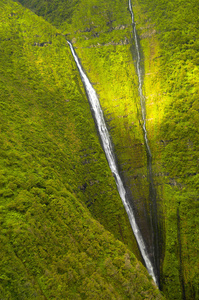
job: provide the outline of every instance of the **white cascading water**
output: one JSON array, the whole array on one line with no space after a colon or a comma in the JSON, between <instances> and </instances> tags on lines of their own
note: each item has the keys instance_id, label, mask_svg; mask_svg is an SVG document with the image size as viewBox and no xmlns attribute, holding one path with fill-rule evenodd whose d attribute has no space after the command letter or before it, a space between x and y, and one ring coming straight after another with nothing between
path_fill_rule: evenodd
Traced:
<instances>
[{"instance_id":1,"label":"white cascading water","mask_svg":"<svg viewBox=\"0 0 199 300\"><path fill-rule=\"evenodd\" d=\"M133 231L139 247L141 253L147 269L157 286L157 282L152 264L149 258L145 244L139 229L135 220L134 214L132 209L130 205L127 200L126 192L117 167L113 152L113 149L109 135L105 122L103 114L97 95L88 78L84 72L77 56L75 52L71 43L67 41L70 47L73 56L77 66L85 89L87 94L90 105L94 115L95 120L105 153L109 166L114 176L117 186L118 191L126 211Z\"/></svg>"},{"instance_id":2,"label":"white cascading water","mask_svg":"<svg viewBox=\"0 0 199 300\"><path fill-rule=\"evenodd\" d=\"M151 151L148 142L146 127L146 120L144 95L143 96L142 85L141 70L140 63L141 61L137 35L136 28L134 20L134 16L131 3L131 0L129 0L129 8L131 15L133 27L133 33L136 49L137 58L136 63L136 69L138 77L138 84L139 84L138 88L140 99L142 115L143 125L144 137L148 153L151 157Z\"/></svg>"}]
</instances>

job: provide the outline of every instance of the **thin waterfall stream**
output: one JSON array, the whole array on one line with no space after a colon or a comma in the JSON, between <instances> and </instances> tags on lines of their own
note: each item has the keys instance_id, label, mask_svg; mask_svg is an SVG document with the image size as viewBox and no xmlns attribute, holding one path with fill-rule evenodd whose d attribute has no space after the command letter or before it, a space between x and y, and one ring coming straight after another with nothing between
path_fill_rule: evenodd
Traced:
<instances>
[{"instance_id":1,"label":"thin waterfall stream","mask_svg":"<svg viewBox=\"0 0 199 300\"><path fill-rule=\"evenodd\" d=\"M135 44L136 54L136 70L138 78L138 89L140 100L142 119L142 123L143 121L142 127L144 135L144 140L146 148L147 160L148 177L149 185L149 195L150 215L152 242L153 254L153 261L154 269L157 280L158 286L160 286L160 245L161 235L160 237L161 232L160 227L158 223L158 214L157 201L155 185L153 180L152 163L152 155L149 144L148 139L146 127L146 116L145 99L142 88L143 83L142 74L141 61L141 57L140 50L138 42L138 37L136 29L136 25L134 19L134 14L132 8L131 0L129 0L129 10L131 15L133 30L133 36Z\"/></svg>"},{"instance_id":2,"label":"thin waterfall stream","mask_svg":"<svg viewBox=\"0 0 199 300\"><path fill-rule=\"evenodd\" d=\"M135 43L137 59L136 57L136 69L138 77L138 85L139 83L138 89L140 100L142 117L143 123L143 127L144 137L147 149L150 156L152 156L148 141L146 126L146 119L145 102L145 98L143 94L142 87L142 75L140 63L141 63L140 50L139 50L137 33L136 28L136 26L134 20L134 16L131 3L131 0L129 0L129 8L131 15L133 27L133 35Z\"/></svg>"},{"instance_id":3,"label":"thin waterfall stream","mask_svg":"<svg viewBox=\"0 0 199 300\"><path fill-rule=\"evenodd\" d=\"M134 213L128 200L126 191L124 185L120 176L114 155L113 151L113 147L111 141L105 122L102 110L98 99L97 94L85 73L81 65L73 47L71 43L67 41L79 71L88 99L94 118L99 134L108 163L112 173L113 173L116 183L119 194L125 208L135 237L140 251L144 261L147 269L149 273L152 277L157 286L158 285L158 281L155 274L153 266L149 257L147 249L144 241L135 219Z\"/></svg>"}]
</instances>

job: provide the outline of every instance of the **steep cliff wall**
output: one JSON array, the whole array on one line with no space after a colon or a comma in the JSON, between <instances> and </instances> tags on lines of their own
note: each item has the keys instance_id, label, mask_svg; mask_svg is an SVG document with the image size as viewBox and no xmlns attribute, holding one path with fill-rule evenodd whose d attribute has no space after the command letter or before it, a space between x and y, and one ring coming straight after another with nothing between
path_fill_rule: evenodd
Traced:
<instances>
[{"instance_id":1,"label":"steep cliff wall","mask_svg":"<svg viewBox=\"0 0 199 300\"><path fill-rule=\"evenodd\" d=\"M167 3L145 1L133 3L142 53L144 76L144 93L146 98L147 128L153 159L153 172L158 202L161 207L158 218L162 219L164 230L164 245L162 251L162 288L170 299L198 299L198 252L197 229L198 219L196 215L198 208L198 105L198 46L197 42L198 38L197 21L198 6L195 2L194 13L190 4L185 2ZM79 22L80 30L71 35L75 37L73 40L84 65L100 96L101 103L109 126L119 163L127 185L130 189L134 205L140 220L140 225L144 233L146 226L147 210L149 187L147 179L146 157L140 124L141 120L139 102L137 94L137 81L133 65L133 45L130 22L126 1L122 4L125 9L121 17L117 4L113 3L109 10L110 21L105 20L106 10L102 14L106 23L102 29L98 23L97 18L100 7L93 7L90 1L88 6L78 12L78 21L82 10L86 21Z\"/></svg>"},{"instance_id":2,"label":"steep cliff wall","mask_svg":"<svg viewBox=\"0 0 199 300\"><path fill-rule=\"evenodd\" d=\"M162 287L169 299L198 299L198 244L197 240L198 220L197 213L198 207L198 79L198 1L191 3L184 1L177 1L144 0L132 2L142 54L142 63L144 74L144 94L146 99L147 127L150 145L153 157L153 173L158 201L160 205L159 218L162 222L164 241L162 251L161 265ZM61 5L54 7L53 2L45 5L45 12L41 10L41 3L33 1L28 3L35 12L44 16L59 27L73 43L87 73L99 95L100 99L113 141L119 165L134 206L141 229L149 247L152 241L147 228L150 221L148 214L149 208L149 184L147 174L147 160L141 126L140 104L137 89L138 84L134 66L134 46L132 38L132 26L127 1L93 1L74 2L74 8L64 21L59 12ZM97 217L100 202L96 202L88 207ZM54 18L52 12L53 7L56 12Z\"/></svg>"},{"instance_id":3,"label":"steep cliff wall","mask_svg":"<svg viewBox=\"0 0 199 300\"><path fill-rule=\"evenodd\" d=\"M151 245L151 240L149 226L147 201L149 193L149 187L147 179L146 156L143 136L140 124L141 120L140 105L137 88L137 77L135 71L133 57L133 47L131 46L132 38L132 32L131 19L128 10L128 3L125 1L116 4L112 2L102 2L95 7L91 1L86 4L79 5L79 9L73 14L74 24L74 32L69 34L67 38L71 38L81 59L83 66L85 66L89 77L100 97L100 100L110 132L113 141L118 162L131 198L141 230L149 246Z\"/></svg>"},{"instance_id":4,"label":"steep cliff wall","mask_svg":"<svg viewBox=\"0 0 199 300\"><path fill-rule=\"evenodd\" d=\"M107 6L106 2L101 2L99 6L94 6L92 2L87 2L87 5L80 4L78 10L73 15L74 25L73 32L68 35L72 40L81 59L96 90L100 96L100 100L110 132L114 145L115 151L123 178L128 189L129 193L139 226L144 237L151 257L153 260L153 235L150 212L150 184L148 176L147 159L143 135L141 110L140 101L138 94L138 82L135 70L135 46L132 37L132 24L130 13L128 10L128 3L124 2L118 5L112 2ZM162 214L158 214L159 223L163 223L163 219ZM160 249L162 244L160 241L159 247ZM160 201L157 194L158 203ZM101 13L101 19L98 17Z\"/></svg>"},{"instance_id":5,"label":"steep cliff wall","mask_svg":"<svg viewBox=\"0 0 199 300\"><path fill-rule=\"evenodd\" d=\"M198 220L196 216L198 211L198 100L199 87L198 82L198 24L198 3L190 3L183 1L152 1L140 1L140 6L135 7L141 43L144 55L145 77L145 93L147 97L147 126L155 163L154 167L155 179L159 186L158 190L164 204L165 226L165 256L162 269L164 289L171 299L197 299L199 295L197 286L198 276L198 247L197 234Z\"/></svg>"},{"instance_id":6,"label":"steep cliff wall","mask_svg":"<svg viewBox=\"0 0 199 300\"><path fill-rule=\"evenodd\" d=\"M64 37L60 35L58 30L42 19L12 1L0 0L0 41L0 103L1 107L0 114L0 246L0 299L98 299L100 294L100 299L127 299L135 297L142 299L149 297L158 299L162 298L148 274L129 249L132 248L132 232L116 188L115 183L101 148L90 110L76 67ZM85 203L89 206L95 201L101 203L101 210L97 211L98 219L103 215L103 221L110 230L109 232L94 218L86 207ZM118 239L127 243L128 247Z\"/></svg>"},{"instance_id":7,"label":"steep cliff wall","mask_svg":"<svg viewBox=\"0 0 199 300\"><path fill-rule=\"evenodd\" d=\"M69 25L65 28L66 38L72 40L83 65L86 66L87 73L96 90L99 94L102 107L105 113L105 117L109 126L118 159L123 158L120 164L121 172L129 170L130 176L124 176L127 181L131 177L139 182L142 182L142 186L147 186L146 191L143 187L143 192L135 188L136 199L139 199L134 204L138 211L138 214L142 214L143 202L146 207L147 205L144 200L148 198L148 191L147 172L144 166L145 165L146 157L144 150L144 143L141 129L139 125L139 120L136 115L139 114L139 100L136 89L132 89L131 80L136 87L137 80L132 59L132 55L129 50L130 46L129 41L131 38L131 19L125 2L116 4L103 1L94 6L94 3L88 1L79 3L78 8L74 11ZM102 204L102 200L94 195L89 195L89 191L85 200L89 209L100 221L105 226L114 232L116 227L119 227L122 223L120 219L120 213L116 213L117 223L107 222L106 214L113 211L114 202L110 201L108 202L104 201L104 207ZM136 243L131 237L127 243L133 246L134 251L139 255ZM141 225L140 221L140 226L144 228L146 238L150 236L145 221ZM130 126L133 131L133 136L129 135L128 127ZM129 104L125 99L130 92L130 100ZM139 220L144 220L148 217L146 213ZM126 183L127 187L134 185L131 181ZM101 41L104 46L95 47ZM39 7L35 6L33 10L38 9L38 13L40 12ZM132 154L127 158L126 151ZM129 187L129 193L132 199L131 190ZM127 118L127 124L122 120ZM127 163L128 159L130 159L131 163ZM88 198L96 200L89 201ZM61 29L64 24L60 24ZM149 238L148 245L151 244ZM101 93L98 92L101 87ZM114 63L118 60L118 64ZM129 68L125 68L128 64ZM132 152L132 144L134 148ZM122 63L125 66L121 67ZM112 101L111 105L108 104ZM49 17L47 12L47 18Z\"/></svg>"}]
</instances>

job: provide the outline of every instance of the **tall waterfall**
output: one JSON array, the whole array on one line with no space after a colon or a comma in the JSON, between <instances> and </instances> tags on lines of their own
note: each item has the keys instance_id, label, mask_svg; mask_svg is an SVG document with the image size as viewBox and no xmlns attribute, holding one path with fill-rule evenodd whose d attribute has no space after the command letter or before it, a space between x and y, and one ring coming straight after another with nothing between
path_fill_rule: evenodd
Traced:
<instances>
[{"instance_id":1,"label":"tall waterfall","mask_svg":"<svg viewBox=\"0 0 199 300\"><path fill-rule=\"evenodd\" d=\"M138 84L139 84L138 88L140 99L141 108L143 124L144 137L147 149L150 156L152 156L148 141L146 126L146 117L145 104L145 100L142 89L142 76L140 62L141 62L139 46L138 45L138 40L136 28L134 20L134 16L131 3L131 0L129 0L129 8L131 15L133 27L133 35L135 43L137 59L136 60L136 69L138 77Z\"/></svg>"},{"instance_id":2,"label":"tall waterfall","mask_svg":"<svg viewBox=\"0 0 199 300\"><path fill-rule=\"evenodd\" d=\"M139 229L135 220L134 213L128 201L126 192L116 164L116 161L114 156L112 144L110 138L105 122L102 110L96 93L84 71L81 65L72 45L69 41L67 41L70 47L73 56L77 66L89 101L91 107L101 140L106 157L110 168L114 176L119 194L120 196L126 211L133 231L138 245L144 261L147 269L157 286L157 281L152 264L149 258L148 252L141 234Z\"/></svg>"},{"instance_id":3,"label":"tall waterfall","mask_svg":"<svg viewBox=\"0 0 199 300\"><path fill-rule=\"evenodd\" d=\"M135 44L136 51L136 70L138 78L138 89L140 100L141 109L142 117L143 124L142 125L143 130L147 156L148 179L149 183L149 202L150 208L151 228L153 255L155 275L156 275L158 285L159 285L160 269L159 271L160 265L160 247L161 233L160 226L158 222L158 213L156 191L153 179L152 166L152 156L148 140L146 126L146 121L145 98L142 89L142 75L141 62L140 51L138 43L138 38L136 29L136 25L134 21L134 16L132 8L131 0L129 0L129 10L131 14L133 29L133 36Z\"/></svg>"}]
</instances>

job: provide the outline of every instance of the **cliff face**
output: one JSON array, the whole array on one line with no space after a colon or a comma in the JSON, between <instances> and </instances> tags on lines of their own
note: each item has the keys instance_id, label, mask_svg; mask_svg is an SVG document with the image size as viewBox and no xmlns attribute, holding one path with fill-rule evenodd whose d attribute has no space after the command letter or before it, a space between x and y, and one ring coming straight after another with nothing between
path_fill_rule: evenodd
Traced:
<instances>
[{"instance_id":1,"label":"cliff face","mask_svg":"<svg viewBox=\"0 0 199 300\"><path fill-rule=\"evenodd\" d=\"M0 0L0 8L0 41L0 103L1 107L0 114L0 224L0 299L95 299L123 299L136 297L142 299L146 297L158 299L163 298L149 276L146 270L130 250L134 248L133 235L129 223L99 141L87 99L71 53L65 39L56 28L15 2ZM91 215L87 206L94 208Z\"/></svg>"},{"instance_id":2,"label":"cliff face","mask_svg":"<svg viewBox=\"0 0 199 300\"><path fill-rule=\"evenodd\" d=\"M54 61L50 59L52 51L44 50L51 46L51 38L42 38L35 33L32 50L28 44L22 49L27 49L28 62L34 60L36 48L43 52L36 59L37 70L47 86L53 73L53 80L49 88L50 92L55 83L57 88L50 97L54 99L64 88L65 94L58 112L57 107L61 104L56 100L56 113L52 111L47 116L45 106L47 100L43 100L42 117L45 121L45 128L50 128L50 138L56 134L62 151L69 151L62 156L67 158L67 171L62 171L61 165L56 172L74 187L73 190L95 218L118 238L123 241L140 257L134 241L132 241L129 225L117 194L113 180L96 136L94 126L78 74L68 51L66 56L70 57L66 68L64 40L59 34L64 34L73 42L82 64L98 94L110 132L121 173L133 205L140 228L147 243L149 251L153 251L152 243L153 239L150 228L150 186L147 165L147 158L142 129L142 121L137 76L135 70L135 48L132 36L132 25L127 1L89 1L56 2L20 1L36 13L43 16L59 28L52 41L57 45L54 56ZM161 252L161 286L168 299L198 299L198 244L197 240L198 208L198 82L198 5L196 0L193 11L191 4L181 1L152 1L144 0L132 2L141 52L148 138L152 154L152 170L158 208L158 217L161 241L159 245ZM65 133L67 143L60 138L60 130L64 131L66 114L67 110L69 124L68 129L69 133ZM62 66L59 70L53 71L56 65ZM62 116L58 122L54 115ZM49 57L44 66L43 62L45 57ZM53 162L53 167L57 165L57 159ZM38 90L41 96L43 86ZM48 43L42 49L43 42ZM69 90L72 101L68 98ZM14 69L19 67L15 62ZM72 85L69 79L72 75ZM55 102L51 99L53 108ZM65 69L71 70L68 74Z\"/></svg>"},{"instance_id":3,"label":"cliff face","mask_svg":"<svg viewBox=\"0 0 199 300\"><path fill-rule=\"evenodd\" d=\"M164 3L160 1L139 1L133 4L141 49L143 73L144 91L146 102L146 117L148 136L153 158L152 163L153 178L156 190L160 233L161 263L161 281L162 289L170 299L190 299L198 297L198 253L197 230L198 219L195 214L198 209L198 129L198 57L197 2L193 13L190 3L168 1ZM150 222L149 211L149 198L150 188L148 178L146 153L141 126L142 121L140 103L137 90L137 77L135 73L135 53L130 16L126 2L95 3L89 1L83 4L79 4L78 9L74 11L68 37L74 44L84 66L100 97L100 101L109 127L121 171L130 194L140 227L150 249L152 238L148 230Z\"/></svg>"},{"instance_id":4,"label":"cliff face","mask_svg":"<svg viewBox=\"0 0 199 300\"><path fill-rule=\"evenodd\" d=\"M136 12L144 57L145 76L144 83L147 100L147 125L152 151L154 155L154 175L161 175L155 177L158 192L164 208L165 224L165 254L162 267L164 289L171 299L198 299L198 288L196 283L198 279L198 247L197 234L198 220L196 216L198 209L198 113L198 98L199 86L197 81L198 75L198 33L197 25L198 3L195 2L195 10L190 3L177 1L165 3L161 1L140 1L141 10L137 5Z\"/></svg>"}]
</instances>

